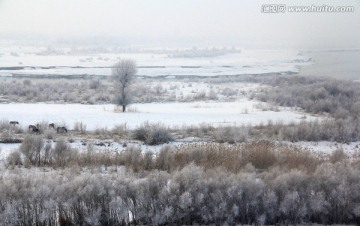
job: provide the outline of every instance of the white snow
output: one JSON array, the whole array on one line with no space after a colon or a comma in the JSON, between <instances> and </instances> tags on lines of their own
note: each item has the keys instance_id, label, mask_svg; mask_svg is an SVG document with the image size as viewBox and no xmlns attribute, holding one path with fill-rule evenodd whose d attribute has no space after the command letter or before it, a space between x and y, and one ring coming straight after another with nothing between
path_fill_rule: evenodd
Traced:
<instances>
[{"instance_id":1,"label":"white snow","mask_svg":"<svg viewBox=\"0 0 360 226\"><path fill-rule=\"evenodd\" d=\"M0 161L6 159L7 156L13 151L18 150L18 149L20 145L20 144L17 143L13 144L8 144L0 143Z\"/></svg>"},{"instance_id":2,"label":"white snow","mask_svg":"<svg viewBox=\"0 0 360 226\"><path fill-rule=\"evenodd\" d=\"M108 104L104 105L61 104L47 104L43 103L31 104L19 104L15 103L9 104L0 104L0 119L19 121L20 125L24 127L44 121L61 125L65 125L71 129L77 121L85 124L88 130L92 130L106 127L110 129L117 125L126 123L129 128L135 128L145 122L154 123L162 123L169 126L197 125L203 123L207 123L216 126L224 126L229 125L233 126L248 125L248 124L255 125L262 123L266 123L270 120L274 122L298 122L302 120L304 113L292 111L288 108L281 108L279 112L269 111L263 111L257 107L260 102L248 100L244 98L233 102L201 102L179 103L158 103L136 104L131 105L132 112L123 113L116 109L115 105ZM306 120L314 120L316 117L307 114Z\"/></svg>"},{"instance_id":3,"label":"white snow","mask_svg":"<svg viewBox=\"0 0 360 226\"><path fill-rule=\"evenodd\" d=\"M111 71L110 67L121 58L130 58L136 60L138 67L138 75L151 76L195 75L200 76L209 76L250 74L300 72L298 66L310 63L308 57L299 55L298 51L288 50L245 50L240 53L234 53L213 57L184 58L178 57L176 58L170 57L166 54L154 53L123 53L119 54L111 53L79 55L38 55L33 52L28 52L23 49L16 48L10 49L3 48L3 54L0 61L0 67L14 67L18 66L27 68L16 70L0 70L0 76L9 76L9 74L18 74L31 76L39 74L42 75L111 75ZM39 67L50 67L48 66L57 67L47 69ZM89 68L70 68L72 67L91 67ZM94 67L106 67L104 68L92 68ZM156 66L158 68L147 68Z\"/></svg>"}]
</instances>

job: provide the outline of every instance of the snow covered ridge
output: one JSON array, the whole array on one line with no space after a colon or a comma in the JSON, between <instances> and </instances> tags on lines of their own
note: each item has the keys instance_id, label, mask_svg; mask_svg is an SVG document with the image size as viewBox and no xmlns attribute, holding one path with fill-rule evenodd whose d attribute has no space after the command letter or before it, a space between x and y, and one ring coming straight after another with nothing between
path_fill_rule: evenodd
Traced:
<instances>
[{"instance_id":1,"label":"snow covered ridge","mask_svg":"<svg viewBox=\"0 0 360 226\"><path fill-rule=\"evenodd\" d=\"M240 52L231 52L220 55L211 55L204 57L195 56L191 57L179 55L172 55L156 52L126 53L100 53L73 55L62 54L52 55L48 55L36 54L35 50L27 51L20 49L13 50L11 49L4 49L4 53L0 57L0 76L12 76L16 77L31 76L44 76L49 77L54 76L107 76L111 75L111 69L112 65L122 58L129 58L133 59L138 63L138 76L216 76L254 74L262 74L277 73L284 74L299 73L299 66L312 64L312 60L297 51L281 50L272 51L266 50L245 50Z\"/></svg>"}]
</instances>

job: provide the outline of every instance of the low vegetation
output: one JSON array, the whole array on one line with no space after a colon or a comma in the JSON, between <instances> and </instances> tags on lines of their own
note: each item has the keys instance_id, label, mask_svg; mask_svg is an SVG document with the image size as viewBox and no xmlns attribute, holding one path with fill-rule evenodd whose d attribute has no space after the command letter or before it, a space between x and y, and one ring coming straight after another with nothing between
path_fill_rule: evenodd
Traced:
<instances>
[{"instance_id":1,"label":"low vegetation","mask_svg":"<svg viewBox=\"0 0 360 226\"><path fill-rule=\"evenodd\" d=\"M327 156L321 155L288 143L276 142L270 140L306 141L330 141L347 142L360 140L359 105L359 84L318 78L286 77L268 79L260 77L254 80L274 87L252 96L269 103L290 107L321 115L322 119L317 121L285 124L270 121L266 124L255 126L230 126L216 128L210 124L169 128L165 125L145 123L131 131L126 124L118 125L111 129L99 128L94 131L88 131L85 123L77 122L65 133L58 133L45 122L38 123L41 133L34 133L4 120L0 122L1 141L11 141L16 139L23 143L8 155L1 170L0 181L0 225L126 225L130 224L149 225L220 225L253 224L257 225L298 224L357 224L360 220L360 155L356 151L350 157L340 148ZM37 80L37 88L31 88L36 82L8 80L8 87L0 85L0 92L11 92L6 98L27 98L31 94L36 101L42 95L47 102L49 90ZM105 92L100 92L108 83L100 81L83 82L84 89L72 85L77 83L64 83L61 89L73 89L65 101L89 103L84 97L93 92L98 92L105 96L112 96ZM139 97L147 92L155 95L144 95L142 101L181 100L181 94L162 96L168 90L178 90L176 86L165 87L152 84L150 89L137 89ZM208 92L201 90L184 99L213 99L243 95L239 90L227 88L214 90L210 88ZM107 149L106 142L93 143L90 139L110 139L123 145L121 150ZM134 140L138 143L150 145L164 144L158 152L152 152L127 143ZM85 151L72 148L68 142L73 142L74 137L80 138ZM165 144L178 139L198 141L175 146ZM16 88L28 86L29 93L13 93ZM53 102L64 97L55 92ZM29 90L44 87L42 93ZM100 151L95 145L106 146ZM97 104L97 97L90 95ZM279 110L276 106L268 110ZM104 98L105 103L112 100Z\"/></svg>"},{"instance_id":2,"label":"low vegetation","mask_svg":"<svg viewBox=\"0 0 360 226\"><path fill-rule=\"evenodd\" d=\"M153 124L151 124L147 122L146 122L134 130L133 134L133 138L137 140L143 141L145 144L152 145L156 145L160 144L167 143L174 140L173 136L171 134L167 128L163 125L159 123Z\"/></svg>"},{"instance_id":3,"label":"low vegetation","mask_svg":"<svg viewBox=\"0 0 360 226\"><path fill-rule=\"evenodd\" d=\"M342 119L351 118L360 119L360 83L351 81L330 79L331 78L307 77L293 76L295 77L281 77L263 80L265 84L273 86L271 89L266 90L262 93L259 93L256 97L262 101L271 102L283 106L295 107L303 109L308 112L313 113L328 114L332 116L336 119Z\"/></svg>"},{"instance_id":4,"label":"low vegetation","mask_svg":"<svg viewBox=\"0 0 360 226\"><path fill-rule=\"evenodd\" d=\"M63 103L101 104L109 104L118 101L114 96L115 90L113 86L114 82L107 79L79 80L62 79L40 80L34 80L15 78L0 78L0 102L5 103L12 102L33 103L40 102ZM202 84L201 89L193 85L194 81L190 80L185 80L168 82L157 79L145 78L147 79L139 79L133 86L132 90L137 90L132 94L133 103L168 102L178 101L183 102L207 100L233 100L238 97L245 96L239 89L232 87L233 83L228 83L228 85L216 87L212 85L214 79L203 79L197 83Z\"/></svg>"},{"instance_id":5,"label":"low vegetation","mask_svg":"<svg viewBox=\"0 0 360 226\"><path fill-rule=\"evenodd\" d=\"M283 139L294 141L305 140L313 141L326 140L332 140L340 142L360 141L360 83L343 80L338 80L326 78L293 76L295 77L283 77L261 80L266 84L274 86L254 96L260 100L273 103L277 105L299 108L307 112L319 114L329 118L326 120L296 124L292 124L285 126L278 125L277 127L272 127L276 134L281 134Z\"/></svg>"},{"instance_id":6,"label":"low vegetation","mask_svg":"<svg viewBox=\"0 0 360 226\"><path fill-rule=\"evenodd\" d=\"M8 157L9 166L0 177L0 223L6 225L56 224L55 223L76 225L86 222L87 225L124 225L129 223L144 224L269 224L296 224L309 222L323 224L353 224L359 221L360 197L359 189L360 183L360 163L357 156L353 156L351 160L344 158L341 151L337 151L328 159L297 147L286 145L277 145L268 141L257 141L239 145L217 144L190 144L181 146L176 149L170 146L164 146L158 153L144 152L140 149L131 147L120 153L106 152L96 153L92 146L88 145L88 151L82 153L68 150L74 154L59 156L69 156L62 166L65 169L37 168L22 174L25 169L21 166L24 153L16 152ZM51 159L60 167L57 157L59 152L52 148ZM66 144L60 140L58 146L68 151ZM31 161L29 166L37 165L37 161ZM44 151L39 158L46 156Z\"/></svg>"}]
</instances>

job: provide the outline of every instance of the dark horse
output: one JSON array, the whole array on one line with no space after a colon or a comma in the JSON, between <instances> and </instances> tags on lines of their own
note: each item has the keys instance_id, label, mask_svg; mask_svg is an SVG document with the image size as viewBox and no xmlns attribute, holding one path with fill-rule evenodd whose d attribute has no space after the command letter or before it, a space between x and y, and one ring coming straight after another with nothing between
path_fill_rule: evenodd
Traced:
<instances>
[{"instance_id":1,"label":"dark horse","mask_svg":"<svg viewBox=\"0 0 360 226\"><path fill-rule=\"evenodd\" d=\"M17 121L10 121L10 125L17 126L15 125L19 125L19 122Z\"/></svg>"},{"instance_id":2,"label":"dark horse","mask_svg":"<svg viewBox=\"0 0 360 226\"><path fill-rule=\"evenodd\" d=\"M67 133L67 131L66 127L57 127L57 133Z\"/></svg>"},{"instance_id":3,"label":"dark horse","mask_svg":"<svg viewBox=\"0 0 360 226\"><path fill-rule=\"evenodd\" d=\"M29 127L28 127L30 132L38 133L39 135L40 131L35 125L29 125Z\"/></svg>"},{"instance_id":4,"label":"dark horse","mask_svg":"<svg viewBox=\"0 0 360 226\"><path fill-rule=\"evenodd\" d=\"M50 123L49 126L49 128L51 128L55 129L55 124L54 123Z\"/></svg>"}]
</instances>

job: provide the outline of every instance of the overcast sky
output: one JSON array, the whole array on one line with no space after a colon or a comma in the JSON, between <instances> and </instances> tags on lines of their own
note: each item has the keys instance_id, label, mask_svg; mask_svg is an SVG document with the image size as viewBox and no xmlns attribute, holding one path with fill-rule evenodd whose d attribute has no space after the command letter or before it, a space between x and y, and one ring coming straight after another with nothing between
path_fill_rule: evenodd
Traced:
<instances>
[{"instance_id":1,"label":"overcast sky","mask_svg":"<svg viewBox=\"0 0 360 226\"><path fill-rule=\"evenodd\" d=\"M137 44L142 43L155 45L185 43L196 45L234 45L245 48L267 47L272 48L360 48L360 1L356 0L329 1L313 1L285 0L269 1L241 0L0 0L0 34L7 38L9 34L20 36L24 38L39 35L49 36L57 38L66 38L75 37L79 38L98 37L125 38L131 41L127 44ZM349 13L262 13L261 9L264 4L270 3L304 6L316 5L343 6L354 6L356 11Z\"/></svg>"}]
</instances>

